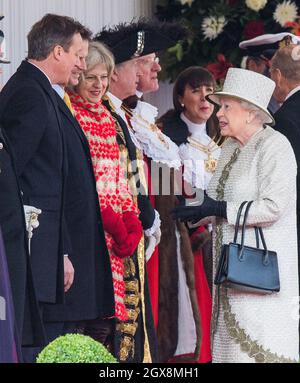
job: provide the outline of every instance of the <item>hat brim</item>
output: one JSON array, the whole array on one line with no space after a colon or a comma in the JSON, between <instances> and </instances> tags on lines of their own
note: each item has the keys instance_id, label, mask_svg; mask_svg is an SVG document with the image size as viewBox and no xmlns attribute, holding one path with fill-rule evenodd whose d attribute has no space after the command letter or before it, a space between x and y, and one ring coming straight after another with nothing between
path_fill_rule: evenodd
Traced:
<instances>
[{"instance_id":1,"label":"hat brim","mask_svg":"<svg viewBox=\"0 0 300 383\"><path fill-rule=\"evenodd\" d=\"M232 93L225 92L219 91L221 92L217 92L207 95L206 98L208 101L217 106L220 106L219 98L222 97L229 97L246 102L253 105L261 110L266 116L269 120L265 123L271 126L275 125L275 121L273 117L268 110L255 103L254 102L240 96Z\"/></svg>"}]
</instances>

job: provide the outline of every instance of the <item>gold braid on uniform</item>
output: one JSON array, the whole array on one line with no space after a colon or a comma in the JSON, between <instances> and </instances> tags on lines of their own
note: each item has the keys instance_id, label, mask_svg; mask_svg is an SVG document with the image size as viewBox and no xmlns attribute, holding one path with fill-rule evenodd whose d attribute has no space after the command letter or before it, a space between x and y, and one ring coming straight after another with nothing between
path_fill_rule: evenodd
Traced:
<instances>
[{"instance_id":1,"label":"gold braid on uniform","mask_svg":"<svg viewBox=\"0 0 300 383\"><path fill-rule=\"evenodd\" d=\"M138 325L137 320L139 316L140 312L139 306L140 300L140 290L139 281L136 277L136 268L132 256L124 259L123 263L124 267L125 295L125 305L127 314L129 319L125 321L118 324L117 329L121 334L121 339L119 353L119 358L121 362L125 362L129 359L134 358L135 350L134 338Z\"/></svg>"},{"instance_id":2,"label":"gold braid on uniform","mask_svg":"<svg viewBox=\"0 0 300 383\"><path fill-rule=\"evenodd\" d=\"M121 338L119 350L117 351L119 360L125 362L135 358L135 342L134 337L138 327L138 319L141 312L140 307L141 305L144 327L144 358L143 362L152 362L145 320L144 285L144 263L145 259L144 254L144 240L143 236L135 252L132 257L124 258L123 262L124 266L125 296L125 305L128 316L128 320L118 323L116 328L119 333ZM132 171L131 162L128 156L125 137L122 128L116 118L115 119L117 135L121 138L123 144L119 144L121 165L127 174L127 178L134 202L137 203L135 178ZM114 111L114 108L108 97L104 99L109 103L112 111ZM137 266L139 270L136 270L136 266L133 259L137 259ZM138 279L138 275L140 276L140 280Z\"/></svg>"}]
</instances>

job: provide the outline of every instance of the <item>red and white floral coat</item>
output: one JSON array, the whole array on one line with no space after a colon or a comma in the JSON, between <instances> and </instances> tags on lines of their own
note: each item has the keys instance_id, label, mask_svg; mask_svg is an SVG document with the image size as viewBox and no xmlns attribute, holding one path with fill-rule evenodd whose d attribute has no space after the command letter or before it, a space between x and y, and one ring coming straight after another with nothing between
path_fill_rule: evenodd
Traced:
<instances>
[{"instance_id":1,"label":"red and white floral coat","mask_svg":"<svg viewBox=\"0 0 300 383\"><path fill-rule=\"evenodd\" d=\"M115 123L110 113L101 102L94 104L90 103L77 94L69 92L70 98L78 121L87 138L89 144L93 167L97 185L97 191L102 212L109 206L117 213L122 214L129 211L139 214L139 210L135 204L129 190L127 181L120 165L120 154L118 145L116 139L116 132ZM112 236L105 231L106 240L110 258L113 278L115 301L115 315L119 320L127 320L127 315L124 302L125 291L123 262L121 258L114 253L113 246L114 241Z\"/></svg>"}]
</instances>

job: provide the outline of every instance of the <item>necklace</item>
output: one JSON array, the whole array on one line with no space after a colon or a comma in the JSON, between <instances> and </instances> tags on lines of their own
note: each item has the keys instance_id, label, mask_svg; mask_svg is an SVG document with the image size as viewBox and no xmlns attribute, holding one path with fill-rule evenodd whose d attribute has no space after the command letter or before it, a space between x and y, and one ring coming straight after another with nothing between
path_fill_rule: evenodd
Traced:
<instances>
[{"instance_id":1,"label":"necklace","mask_svg":"<svg viewBox=\"0 0 300 383\"><path fill-rule=\"evenodd\" d=\"M158 138L163 144L167 149L169 149L169 145L166 141L163 134L157 126L156 124L151 124L140 115L132 112L132 111L123 105L122 104L122 109L128 114L130 118L134 118L133 117L137 119L140 126L149 130L150 130L157 135ZM132 128L133 130L135 129L133 128Z\"/></svg>"},{"instance_id":2,"label":"necklace","mask_svg":"<svg viewBox=\"0 0 300 383\"><path fill-rule=\"evenodd\" d=\"M207 155L207 159L205 160L204 161L205 170L209 173L214 173L216 169L218 163L217 159L213 157L212 153L220 148L217 143L221 140L219 139L216 143L212 138L208 145L204 145L194 138L188 137L188 141L191 146L203 152Z\"/></svg>"}]
</instances>

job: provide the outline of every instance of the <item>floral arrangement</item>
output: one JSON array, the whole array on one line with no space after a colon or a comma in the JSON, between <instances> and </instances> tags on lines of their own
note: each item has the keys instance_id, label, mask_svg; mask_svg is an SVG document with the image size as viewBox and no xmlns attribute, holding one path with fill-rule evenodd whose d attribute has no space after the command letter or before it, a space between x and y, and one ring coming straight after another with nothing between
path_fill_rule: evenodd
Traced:
<instances>
[{"instance_id":1,"label":"floral arrangement","mask_svg":"<svg viewBox=\"0 0 300 383\"><path fill-rule=\"evenodd\" d=\"M117 361L107 349L100 343L94 340L90 337L79 334L67 334L56 339L46 346L37 357L37 363L117 363Z\"/></svg>"},{"instance_id":2,"label":"floral arrangement","mask_svg":"<svg viewBox=\"0 0 300 383\"><path fill-rule=\"evenodd\" d=\"M179 43L164 53L161 59L163 70L161 74L161 79L173 81L182 70L192 65L202 65L212 72L219 83L223 80L229 67L240 67L244 53L238 46L241 41L251 39L265 33L277 33L285 31L300 35L300 0L158 0L156 15L160 20L180 22L187 26L190 34L187 40Z\"/></svg>"}]
</instances>

